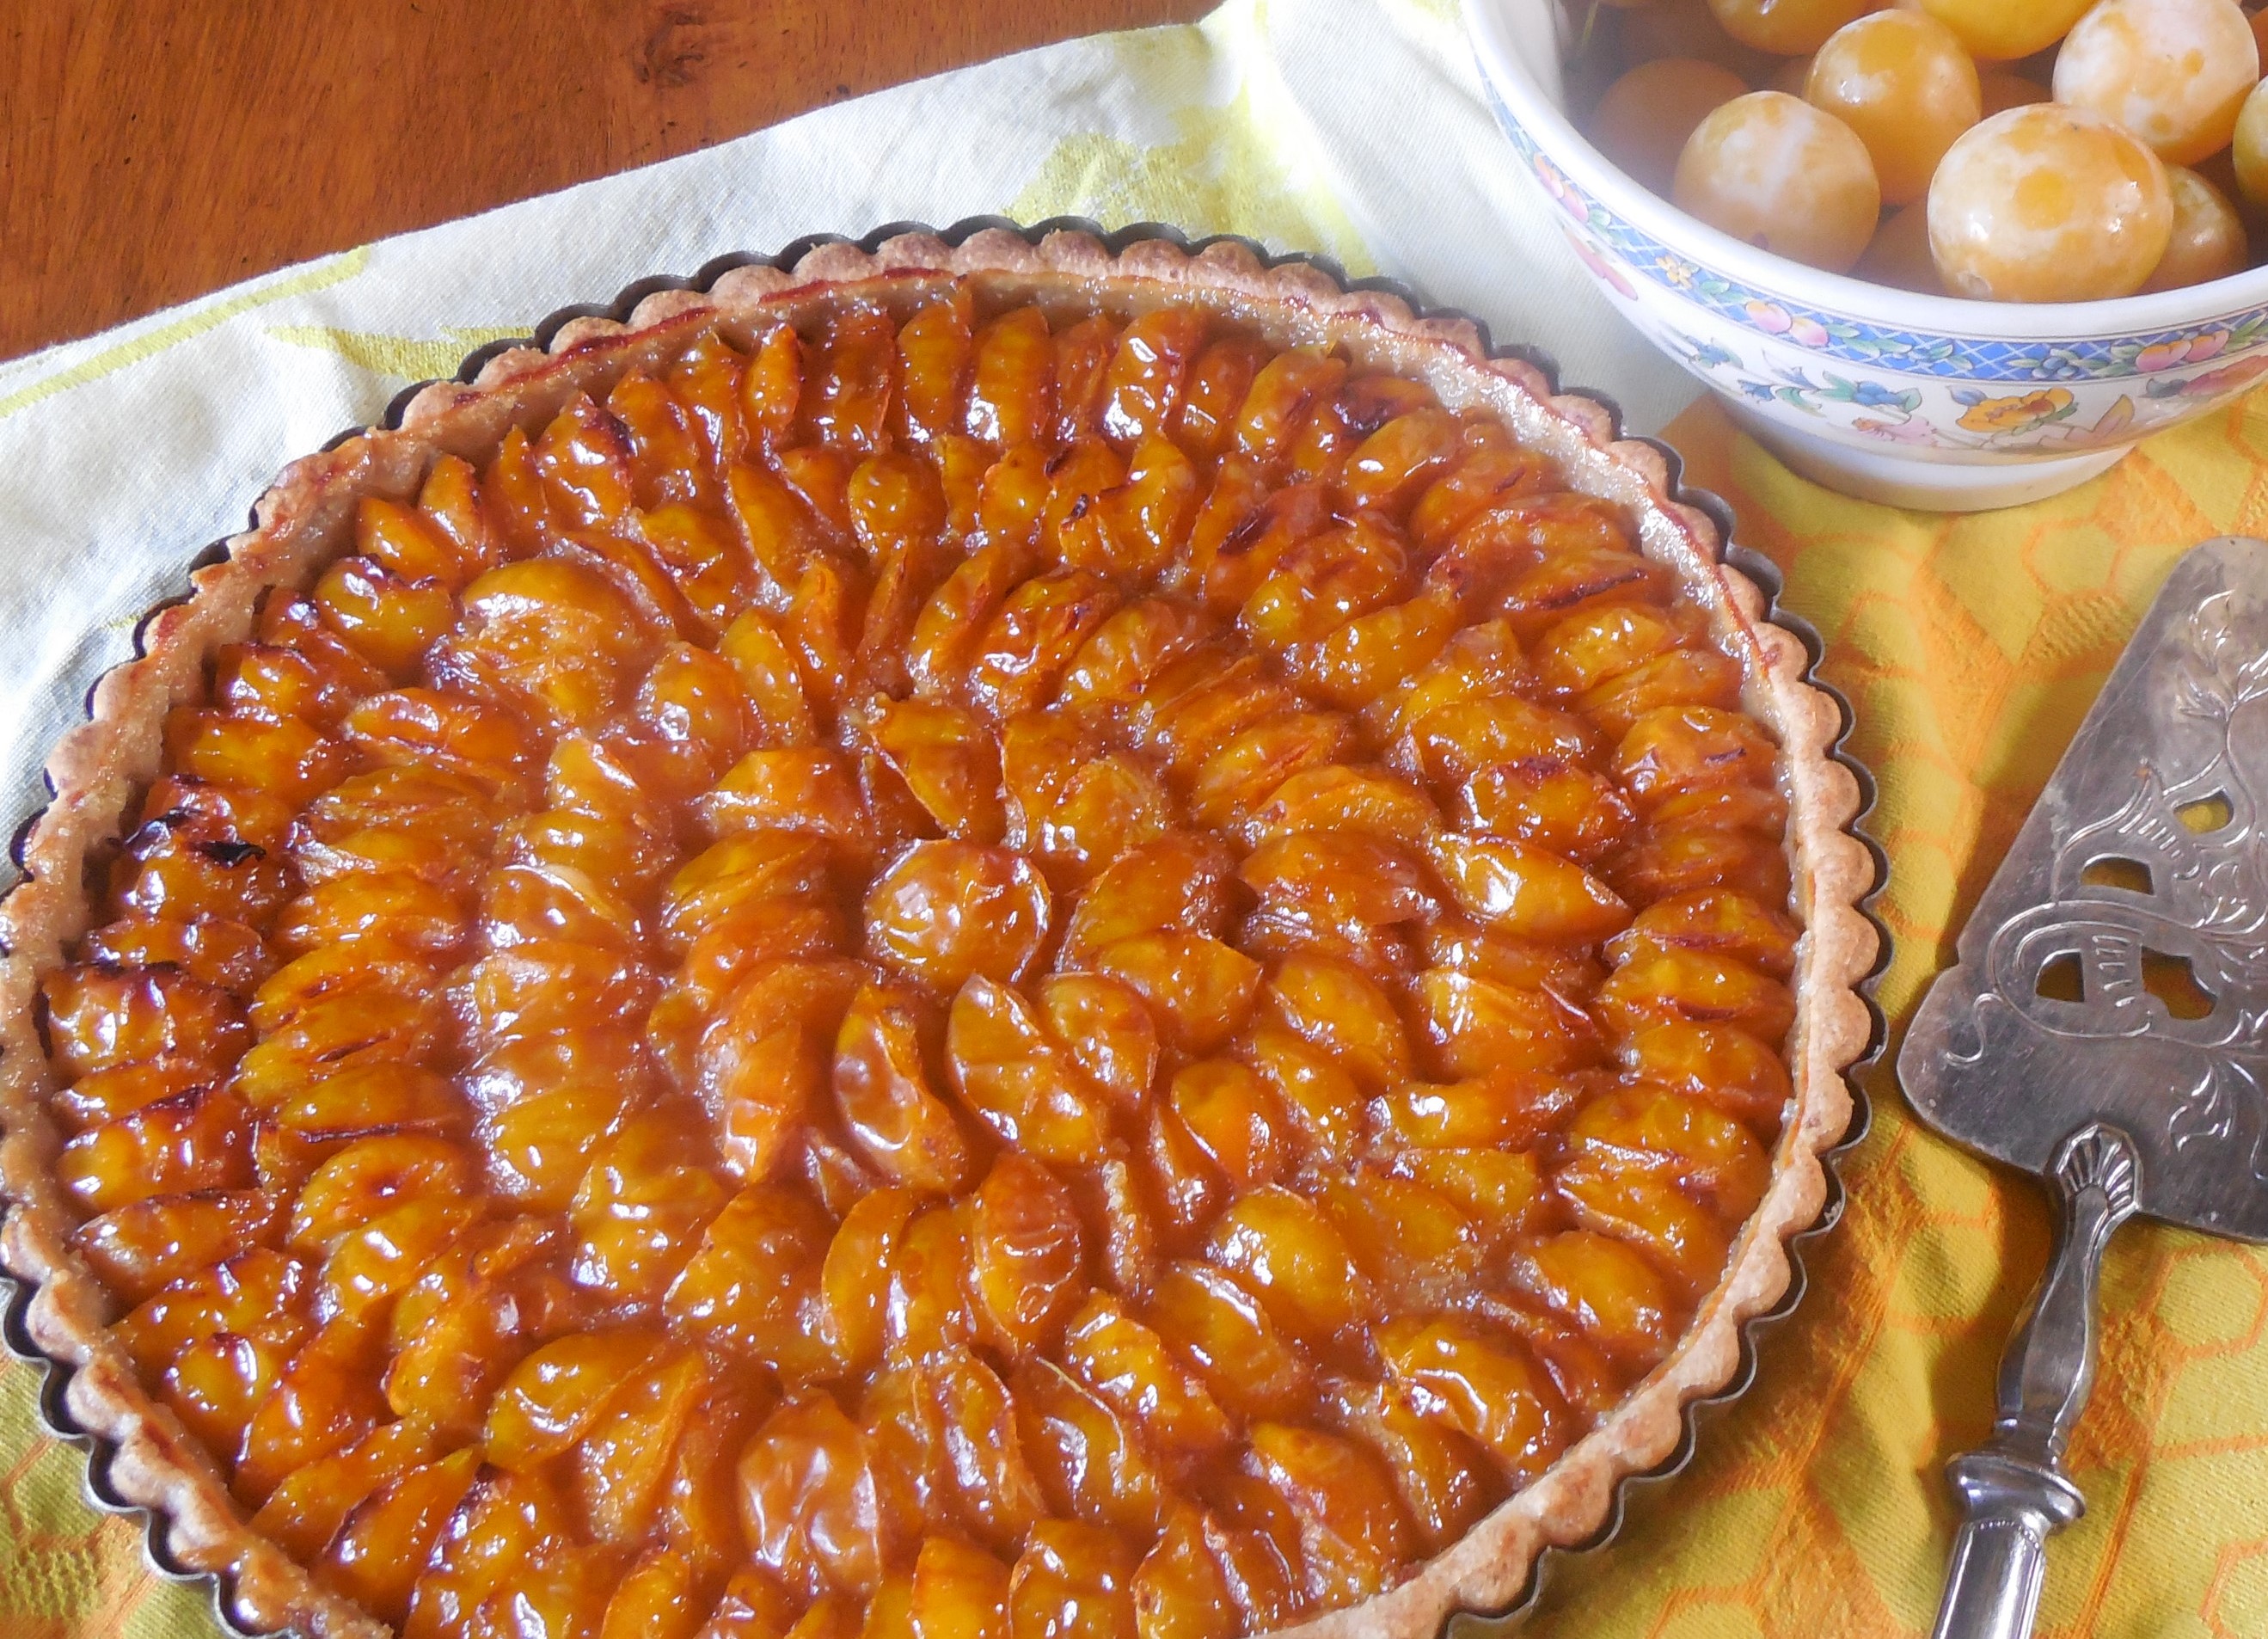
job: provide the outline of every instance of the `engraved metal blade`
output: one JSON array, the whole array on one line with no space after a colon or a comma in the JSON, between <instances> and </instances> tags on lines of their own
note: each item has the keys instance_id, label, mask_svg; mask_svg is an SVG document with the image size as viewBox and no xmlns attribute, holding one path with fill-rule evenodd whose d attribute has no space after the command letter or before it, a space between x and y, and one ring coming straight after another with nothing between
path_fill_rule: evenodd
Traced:
<instances>
[{"instance_id":1,"label":"engraved metal blade","mask_svg":"<svg viewBox=\"0 0 2268 1639\"><path fill-rule=\"evenodd\" d=\"M2226 538L2196 547L2174 568L1957 941L1957 963L1935 979L1899 1052L1897 1073L1909 1102L1928 1124L1956 1141L2031 1172L2048 1173L2064 1138L2094 1121L2128 1134L2139 1154L2139 1209L2165 1221L2250 1240L2268 1240L2268 542Z\"/></svg>"}]
</instances>

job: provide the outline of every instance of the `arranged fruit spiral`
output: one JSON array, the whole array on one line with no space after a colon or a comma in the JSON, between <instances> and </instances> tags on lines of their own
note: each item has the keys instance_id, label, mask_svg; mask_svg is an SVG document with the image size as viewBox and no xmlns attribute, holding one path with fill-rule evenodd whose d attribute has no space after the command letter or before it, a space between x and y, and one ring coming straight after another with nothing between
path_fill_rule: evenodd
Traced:
<instances>
[{"instance_id":1,"label":"arranged fruit spiral","mask_svg":"<svg viewBox=\"0 0 2268 1639\"><path fill-rule=\"evenodd\" d=\"M1489 413L1446 410L1425 387L1173 305L1125 318L984 306L960 284L903 314L848 302L799 332L708 333L660 374L631 372L474 465L444 455L410 498L362 502L351 547L303 592L278 589L165 729L166 761L109 868L106 912L42 995L77 1250L118 1300L113 1336L265 1535L405 1635L1221 1635L1280 1626L1387 1589L1543 1472L1671 1350L1764 1190L1786 1101L1795 944L1774 742L1742 708L1743 675L1612 505L1574 491Z\"/></svg>"}]
</instances>

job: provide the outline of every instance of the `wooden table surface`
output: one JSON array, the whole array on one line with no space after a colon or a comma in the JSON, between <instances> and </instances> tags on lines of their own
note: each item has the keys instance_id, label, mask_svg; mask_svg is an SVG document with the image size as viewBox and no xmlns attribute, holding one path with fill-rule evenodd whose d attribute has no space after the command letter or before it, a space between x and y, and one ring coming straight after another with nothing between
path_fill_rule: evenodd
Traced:
<instances>
[{"instance_id":1,"label":"wooden table surface","mask_svg":"<svg viewBox=\"0 0 2268 1639\"><path fill-rule=\"evenodd\" d=\"M1208 0L0 0L0 359L83 335L274 268L729 139L822 104L1014 50L1102 30L1196 18Z\"/></svg>"}]
</instances>

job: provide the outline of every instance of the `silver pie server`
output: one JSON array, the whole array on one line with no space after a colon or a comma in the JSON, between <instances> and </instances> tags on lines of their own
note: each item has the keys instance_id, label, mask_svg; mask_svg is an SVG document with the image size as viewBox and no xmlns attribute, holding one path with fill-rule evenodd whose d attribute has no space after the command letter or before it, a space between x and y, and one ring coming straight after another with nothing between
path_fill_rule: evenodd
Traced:
<instances>
[{"instance_id":1,"label":"silver pie server","mask_svg":"<svg viewBox=\"0 0 2268 1639\"><path fill-rule=\"evenodd\" d=\"M2031 1632L2045 1567L2045 1538L2080 1517L2085 1502L2060 1461L2093 1382L2099 1261L2111 1233L2133 1213L2227 1237L2268 1241L2268 542L2228 538L2204 543L2179 560L1956 941L1956 964L1938 977L1923 1000L1896 1061L1904 1095L1927 1125L1986 1155L2044 1177L2057 1200L2057 1228L2049 1267L2001 1362L1992 1437L1948 1466L1961 1514L1934 1639L2020 1639Z\"/></svg>"}]
</instances>

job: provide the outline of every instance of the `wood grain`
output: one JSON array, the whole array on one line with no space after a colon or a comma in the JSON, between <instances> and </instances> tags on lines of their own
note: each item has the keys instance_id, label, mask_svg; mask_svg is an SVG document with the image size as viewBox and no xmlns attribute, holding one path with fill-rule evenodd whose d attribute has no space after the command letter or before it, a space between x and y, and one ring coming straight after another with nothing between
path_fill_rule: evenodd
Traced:
<instances>
[{"instance_id":1,"label":"wood grain","mask_svg":"<svg viewBox=\"0 0 2268 1639\"><path fill-rule=\"evenodd\" d=\"M0 358L89 332L273 268L717 143L820 105L991 56L1091 32L1196 18L1211 0L0 0Z\"/></svg>"}]
</instances>

